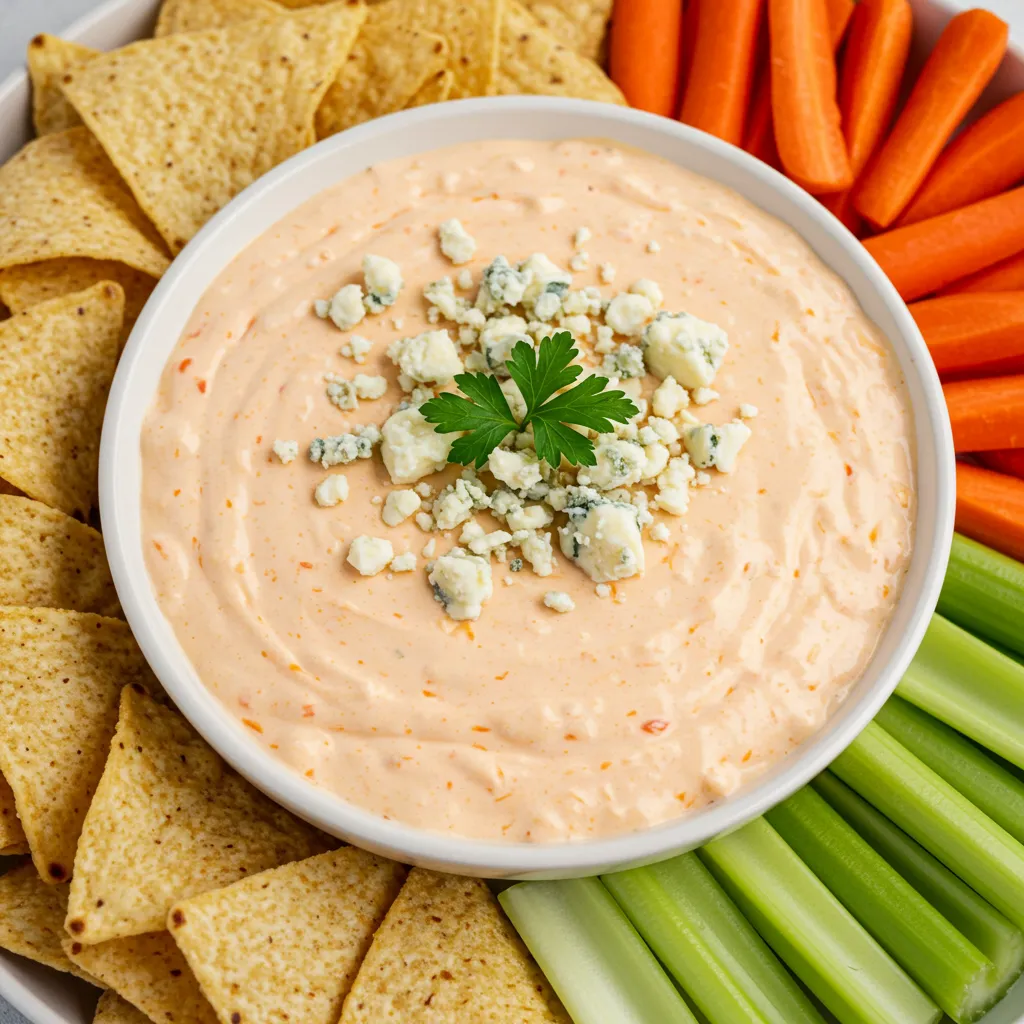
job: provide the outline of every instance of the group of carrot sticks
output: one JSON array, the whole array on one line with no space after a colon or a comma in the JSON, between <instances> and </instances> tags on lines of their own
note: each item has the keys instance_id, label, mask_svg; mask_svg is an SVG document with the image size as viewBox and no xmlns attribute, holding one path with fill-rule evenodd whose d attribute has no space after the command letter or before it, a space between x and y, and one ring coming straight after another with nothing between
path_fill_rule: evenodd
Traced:
<instances>
[{"instance_id":1,"label":"group of carrot sticks","mask_svg":"<svg viewBox=\"0 0 1024 1024\"><path fill-rule=\"evenodd\" d=\"M1008 45L1008 25L987 10L969 10L953 18L915 76L907 71L914 25L909 0L616 0L611 28L610 73L633 106L680 120L740 147L776 168L817 198L861 239L907 303L928 345L943 384L957 453L957 529L1020 559L1024 557L1024 93L1014 95L956 134L1001 64Z\"/></svg>"}]
</instances>

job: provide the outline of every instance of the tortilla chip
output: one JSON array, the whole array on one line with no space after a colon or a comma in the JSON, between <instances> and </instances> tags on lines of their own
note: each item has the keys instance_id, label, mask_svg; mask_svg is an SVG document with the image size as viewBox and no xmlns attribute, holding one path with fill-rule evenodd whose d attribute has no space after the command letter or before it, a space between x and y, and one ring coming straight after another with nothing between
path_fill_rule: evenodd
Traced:
<instances>
[{"instance_id":1,"label":"tortilla chip","mask_svg":"<svg viewBox=\"0 0 1024 1024\"><path fill-rule=\"evenodd\" d=\"M31 39L27 52L27 64L32 87L33 109L33 120L36 134L40 136L63 131L81 124L80 118L65 98L60 87L60 80L70 68L87 62L98 55L99 51L45 33Z\"/></svg>"},{"instance_id":2,"label":"tortilla chip","mask_svg":"<svg viewBox=\"0 0 1024 1024\"><path fill-rule=\"evenodd\" d=\"M178 713L162 706L130 686L121 694L120 715L108 760L84 824L78 848L67 923L68 932L86 944L155 931L163 927L172 904L267 869L325 851L330 846L326 837L255 790L250 784L233 772Z\"/></svg>"},{"instance_id":3,"label":"tortilla chip","mask_svg":"<svg viewBox=\"0 0 1024 1024\"><path fill-rule=\"evenodd\" d=\"M344 1005L339 1024L378 1024L385 1020L399 1020L404 1024L434 1024L441 1021L456 1021L460 1024L491 1024L496 1021L514 1021L518 1024L568 1024L568 1019L546 981L483 881L414 868L376 935Z\"/></svg>"},{"instance_id":4,"label":"tortilla chip","mask_svg":"<svg viewBox=\"0 0 1024 1024\"><path fill-rule=\"evenodd\" d=\"M28 844L20 820L17 815L14 794L6 780L0 775L0 856L9 856L28 853Z\"/></svg>"},{"instance_id":5,"label":"tortilla chip","mask_svg":"<svg viewBox=\"0 0 1024 1024\"><path fill-rule=\"evenodd\" d=\"M260 16L274 18L284 13L280 5L270 0L163 0L154 34L157 38L177 33L202 31L222 28Z\"/></svg>"},{"instance_id":6,"label":"tortilla chip","mask_svg":"<svg viewBox=\"0 0 1024 1024\"><path fill-rule=\"evenodd\" d=\"M153 933L87 946L70 937L64 938L63 949L71 961L120 995L154 1022L172 1022L176 1024L217 1024L217 1017L201 990L183 955L167 931Z\"/></svg>"},{"instance_id":7,"label":"tortilla chip","mask_svg":"<svg viewBox=\"0 0 1024 1024\"><path fill-rule=\"evenodd\" d=\"M148 669L126 623L92 614L53 609L0 608L0 768L14 793L18 813L40 875L51 884L66 880L71 873L78 838L92 795L100 779L116 724L119 695L123 684L148 677Z\"/></svg>"},{"instance_id":8,"label":"tortilla chip","mask_svg":"<svg viewBox=\"0 0 1024 1024\"><path fill-rule=\"evenodd\" d=\"M425 30L425 25L410 20L406 4L401 0L390 0L370 8L353 49L339 75L329 88L316 113L317 136L321 139L358 124L405 108L423 85L448 67L449 46L445 37Z\"/></svg>"},{"instance_id":9,"label":"tortilla chip","mask_svg":"<svg viewBox=\"0 0 1024 1024\"><path fill-rule=\"evenodd\" d=\"M66 936L63 925L67 902L67 885L49 885L43 882L32 864L27 862L0 876L0 947L60 971L73 974L96 985L96 980L69 960L62 947L62 941Z\"/></svg>"},{"instance_id":10,"label":"tortilla chip","mask_svg":"<svg viewBox=\"0 0 1024 1024\"><path fill-rule=\"evenodd\" d=\"M401 887L406 873L402 866L350 846L246 878L226 888L208 892L177 904L167 917L172 934L222 1021L301 1021L305 1024L336 1024L345 997L380 924Z\"/></svg>"},{"instance_id":11,"label":"tortilla chip","mask_svg":"<svg viewBox=\"0 0 1024 1024\"><path fill-rule=\"evenodd\" d=\"M626 101L622 93L596 63L581 57L544 29L530 12L515 0L506 0L506 8L502 26L500 70L496 92L501 95L532 94L574 97L624 105Z\"/></svg>"},{"instance_id":12,"label":"tortilla chip","mask_svg":"<svg viewBox=\"0 0 1024 1024\"><path fill-rule=\"evenodd\" d=\"M538 21L552 36L584 58L600 63L603 58L607 33L614 0L523 0Z\"/></svg>"},{"instance_id":13,"label":"tortilla chip","mask_svg":"<svg viewBox=\"0 0 1024 1024\"><path fill-rule=\"evenodd\" d=\"M123 318L124 294L115 283L103 283L91 289L36 305L0 324L0 431L0 476L31 497L71 515L78 514L85 518L97 502L97 473L100 435L106 399L115 368Z\"/></svg>"},{"instance_id":14,"label":"tortilla chip","mask_svg":"<svg viewBox=\"0 0 1024 1024\"><path fill-rule=\"evenodd\" d=\"M149 1024L149 1018L112 990L107 990L100 997L93 1020L93 1024Z\"/></svg>"},{"instance_id":15,"label":"tortilla chip","mask_svg":"<svg viewBox=\"0 0 1024 1024\"><path fill-rule=\"evenodd\" d=\"M402 0L409 21L445 38L449 45L449 68L454 74L450 98L455 99L488 95L492 93L497 79L499 59L499 46L504 0Z\"/></svg>"},{"instance_id":16,"label":"tortilla chip","mask_svg":"<svg viewBox=\"0 0 1024 1024\"><path fill-rule=\"evenodd\" d=\"M423 85L407 104L407 109L422 106L443 102L449 99L454 81L454 74L447 69L435 75Z\"/></svg>"},{"instance_id":17,"label":"tortilla chip","mask_svg":"<svg viewBox=\"0 0 1024 1024\"><path fill-rule=\"evenodd\" d=\"M105 554L102 537L97 531L57 511L30 499L10 496L0 496L0 606L51 607L119 617L121 611Z\"/></svg>"},{"instance_id":18,"label":"tortilla chip","mask_svg":"<svg viewBox=\"0 0 1024 1024\"><path fill-rule=\"evenodd\" d=\"M0 169L0 268L64 257L88 257L96 259L116 260L159 278L170 263L161 242L95 138L83 126L32 141Z\"/></svg>"},{"instance_id":19,"label":"tortilla chip","mask_svg":"<svg viewBox=\"0 0 1024 1024\"><path fill-rule=\"evenodd\" d=\"M142 41L101 57L65 77L63 90L87 125L91 128L174 253L178 252L206 221L247 185L315 140L314 114L324 94L346 60L365 15L365 7L342 2L268 20L258 18L225 28Z\"/></svg>"}]
</instances>

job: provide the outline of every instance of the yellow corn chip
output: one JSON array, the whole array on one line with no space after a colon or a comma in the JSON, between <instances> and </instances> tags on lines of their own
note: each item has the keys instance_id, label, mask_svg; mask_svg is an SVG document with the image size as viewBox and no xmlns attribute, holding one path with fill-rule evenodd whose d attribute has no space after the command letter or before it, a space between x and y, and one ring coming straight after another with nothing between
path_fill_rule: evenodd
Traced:
<instances>
[{"instance_id":1,"label":"yellow corn chip","mask_svg":"<svg viewBox=\"0 0 1024 1024\"><path fill-rule=\"evenodd\" d=\"M159 930L165 923L169 908L176 902L267 869L325 851L330 845L322 834L279 807L226 766L181 716L128 686L122 693L117 730L106 766L84 824L76 858L67 926L69 933L87 944Z\"/></svg>"},{"instance_id":2,"label":"yellow corn chip","mask_svg":"<svg viewBox=\"0 0 1024 1024\"><path fill-rule=\"evenodd\" d=\"M454 77L453 73L447 69L435 75L422 86L407 104L407 108L422 106L446 101L450 98Z\"/></svg>"},{"instance_id":3,"label":"yellow corn chip","mask_svg":"<svg viewBox=\"0 0 1024 1024\"><path fill-rule=\"evenodd\" d=\"M322 138L371 119L403 109L426 82L448 68L449 44L443 36L425 30L423 25L410 20L404 0L389 0L370 8L348 60L322 100L316 116L317 135Z\"/></svg>"},{"instance_id":4,"label":"yellow corn chip","mask_svg":"<svg viewBox=\"0 0 1024 1024\"><path fill-rule=\"evenodd\" d=\"M64 257L84 257L119 261L158 278L170 262L156 234L95 138L84 126L46 136L31 143L0 168L0 268Z\"/></svg>"},{"instance_id":5,"label":"yellow corn chip","mask_svg":"<svg viewBox=\"0 0 1024 1024\"><path fill-rule=\"evenodd\" d=\"M0 947L60 971L70 973L96 984L96 980L69 960L62 947L62 941L66 936L63 925L67 902L67 885L48 885L43 882L32 864L27 862L0 876Z\"/></svg>"},{"instance_id":6,"label":"yellow corn chip","mask_svg":"<svg viewBox=\"0 0 1024 1024\"><path fill-rule=\"evenodd\" d=\"M0 495L0 606L54 607L118 617L121 612L105 555L102 537L98 532L58 511L26 498Z\"/></svg>"},{"instance_id":7,"label":"yellow corn chip","mask_svg":"<svg viewBox=\"0 0 1024 1024\"><path fill-rule=\"evenodd\" d=\"M176 905L167 917L172 934L222 1021L301 1021L305 1024L336 1024L344 1000L375 933L406 875L403 867L350 846L248 877L226 888L204 893Z\"/></svg>"},{"instance_id":8,"label":"yellow corn chip","mask_svg":"<svg viewBox=\"0 0 1024 1024\"><path fill-rule=\"evenodd\" d=\"M4 778L0 775L0 856L9 856L29 853L27 841L17 813L13 791Z\"/></svg>"},{"instance_id":9,"label":"yellow corn chip","mask_svg":"<svg viewBox=\"0 0 1024 1024\"><path fill-rule=\"evenodd\" d=\"M40 875L49 882L62 882L70 876L81 826L104 765L117 720L119 693L125 683L147 678L148 669L126 623L92 614L53 609L0 608L0 768L14 793L18 813Z\"/></svg>"},{"instance_id":10,"label":"yellow corn chip","mask_svg":"<svg viewBox=\"0 0 1024 1024\"><path fill-rule=\"evenodd\" d=\"M379 1024L387 1019L412 1024L456 1021L460 1024L491 1024L498 1021L514 1021L518 1024L569 1024L563 1009L483 881L414 868L376 935L344 1005L340 1024Z\"/></svg>"},{"instance_id":11,"label":"yellow corn chip","mask_svg":"<svg viewBox=\"0 0 1024 1024\"><path fill-rule=\"evenodd\" d=\"M315 140L314 115L324 93L346 60L365 15L365 7L341 2L268 20L258 18L221 29L142 41L101 57L64 78L64 92L92 130L174 253L179 251L212 215L250 183Z\"/></svg>"},{"instance_id":12,"label":"yellow corn chip","mask_svg":"<svg viewBox=\"0 0 1024 1024\"><path fill-rule=\"evenodd\" d=\"M172 34L222 28L257 17L275 18L285 13L280 5L270 0L163 0L154 34L158 38Z\"/></svg>"},{"instance_id":13,"label":"yellow corn chip","mask_svg":"<svg viewBox=\"0 0 1024 1024\"><path fill-rule=\"evenodd\" d=\"M91 289L36 305L0 324L0 447L0 476L31 497L68 513L86 517L96 504L99 442L105 403L115 368L123 320L123 293L117 284L103 283Z\"/></svg>"},{"instance_id":14,"label":"yellow corn chip","mask_svg":"<svg viewBox=\"0 0 1024 1024\"><path fill-rule=\"evenodd\" d=\"M506 0L501 39L500 72L496 91L501 95L532 94L574 97L625 105L624 95L597 64L580 56L560 43L557 38L542 28L535 17L516 0Z\"/></svg>"},{"instance_id":15,"label":"yellow corn chip","mask_svg":"<svg viewBox=\"0 0 1024 1024\"><path fill-rule=\"evenodd\" d=\"M450 98L455 99L487 95L493 92L497 77L499 60L499 46L504 0L402 0L409 22L444 37L449 43L448 67L454 73Z\"/></svg>"},{"instance_id":16,"label":"yellow corn chip","mask_svg":"<svg viewBox=\"0 0 1024 1024\"><path fill-rule=\"evenodd\" d=\"M112 990L107 990L100 997L93 1020L93 1024L149 1024L149 1018Z\"/></svg>"},{"instance_id":17,"label":"yellow corn chip","mask_svg":"<svg viewBox=\"0 0 1024 1024\"><path fill-rule=\"evenodd\" d=\"M88 946L70 937L63 941L64 951L72 962L121 996L154 1022L172 1022L176 1024L217 1024L217 1017L201 990L184 957L167 932L162 931Z\"/></svg>"},{"instance_id":18,"label":"yellow corn chip","mask_svg":"<svg viewBox=\"0 0 1024 1024\"><path fill-rule=\"evenodd\" d=\"M545 29L564 45L589 60L600 62L604 54L604 47L614 0L525 0L525 4Z\"/></svg>"},{"instance_id":19,"label":"yellow corn chip","mask_svg":"<svg viewBox=\"0 0 1024 1024\"><path fill-rule=\"evenodd\" d=\"M60 87L60 80L71 67L89 62L99 51L46 34L40 34L30 41L27 53L27 64L32 87L34 127L38 136L64 131L81 124L81 120L65 98Z\"/></svg>"}]
</instances>

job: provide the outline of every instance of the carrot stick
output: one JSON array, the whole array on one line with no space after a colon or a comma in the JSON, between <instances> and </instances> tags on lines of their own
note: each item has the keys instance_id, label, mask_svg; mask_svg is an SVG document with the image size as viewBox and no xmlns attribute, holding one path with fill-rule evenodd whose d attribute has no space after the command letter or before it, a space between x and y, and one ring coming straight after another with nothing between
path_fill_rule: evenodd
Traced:
<instances>
[{"instance_id":1,"label":"carrot stick","mask_svg":"<svg viewBox=\"0 0 1024 1024\"><path fill-rule=\"evenodd\" d=\"M855 235L860 236L863 228L863 221L853 205L851 197L851 190L848 189L840 192L830 193L817 197L821 203Z\"/></svg>"},{"instance_id":2,"label":"carrot stick","mask_svg":"<svg viewBox=\"0 0 1024 1024\"><path fill-rule=\"evenodd\" d=\"M977 273L955 282L944 289L942 294L951 294L1024 290L1024 251Z\"/></svg>"},{"instance_id":3,"label":"carrot stick","mask_svg":"<svg viewBox=\"0 0 1024 1024\"><path fill-rule=\"evenodd\" d=\"M704 0L697 30L691 71L678 119L735 145L741 144L747 112L758 32L764 13L764 0Z\"/></svg>"},{"instance_id":4,"label":"carrot stick","mask_svg":"<svg viewBox=\"0 0 1024 1024\"><path fill-rule=\"evenodd\" d=\"M610 45L610 61L611 77L622 90L631 106L670 117L676 110L680 61L682 0L616 0L613 12Z\"/></svg>"},{"instance_id":5,"label":"carrot stick","mask_svg":"<svg viewBox=\"0 0 1024 1024\"><path fill-rule=\"evenodd\" d=\"M991 470L1014 476L1024 481L1024 448L1006 449L978 453L976 457L983 465Z\"/></svg>"},{"instance_id":6,"label":"carrot stick","mask_svg":"<svg viewBox=\"0 0 1024 1024\"><path fill-rule=\"evenodd\" d=\"M679 91L684 94L688 86L692 67L699 23L700 0L682 0L683 9L682 14L681 45L679 80Z\"/></svg>"},{"instance_id":7,"label":"carrot stick","mask_svg":"<svg viewBox=\"0 0 1024 1024\"><path fill-rule=\"evenodd\" d=\"M833 49L837 51L844 38L857 4L854 0L826 0L826 8L831 37L833 41Z\"/></svg>"},{"instance_id":8,"label":"carrot stick","mask_svg":"<svg viewBox=\"0 0 1024 1024\"><path fill-rule=\"evenodd\" d=\"M865 240L864 245L880 265L905 300L917 299L1024 250L1024 186L963 208L911 225L894 229Z\"/></svg>"},{"instance_id":9,"label":"carrot stick","mask_svg":"<svg viewBox=\"0 0 1024 1024\"><path fill-rule=\"evenodd\" d=\"M1019 560L1024 560L1024 481L986 469L959 462L956 467L957 495L955 525L957 531Z\"/></svg>"},{"instance_id":10,"label":"carrot stick","mask_svg":"<svg viewBox=\"0 0 1024 1024\"><path fill-rule=\"evenodd\" d=\"M935 298L912 304L909 309L923 335L938 371L943 377L960 376L986 377L1012 373L1024 373L1024 291L999 293L956 295Z\"/></svg>"},{"instance_id":11,"label":"carrot stick","mask_svg":"<svg viewBox=\"0 0 1024 1024\"><path fill-rule=\"evenodd\" d=\"M940 155L928 177L900 219L899 224L913 223L997 194L1024 180L1024 91L997 106L968 128Z\"/></svg>"},{"instance_id":12,"label":"carrot stick","mask_svg":"<svg viewBox=\"0 0 1024 1024\"><path fill-rule=\"evenodd\" d=\"M855 203L860 213L874 225L885 228L892 224L907 206L931 169L945 144L995 73L1005 53L1009 30L1005 22L988 12L976 9L959 14L950 21L928 59L892 132L855 192Z\"/></svg>"},{"instance_id":13,"label":"carrot stick","mask_svg":"<svg viewBox=\"0 0 1024 1024\"><path fill-rule=\"evenodd\" d=\"M955 450L960 453L1024 447L1024 375L959 381L944 385L943 389L951 421Z\"/></svg>"}]
</instances>

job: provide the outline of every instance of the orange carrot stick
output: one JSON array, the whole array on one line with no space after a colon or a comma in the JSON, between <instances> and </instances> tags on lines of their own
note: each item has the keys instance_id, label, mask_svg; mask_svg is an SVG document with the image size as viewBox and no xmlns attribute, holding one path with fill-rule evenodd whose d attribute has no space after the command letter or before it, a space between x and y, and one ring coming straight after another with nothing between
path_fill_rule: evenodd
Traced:
<instances>
[{"instance_id":1,"label":"orange carrot stick","mask_svg":"<svg viewBox=\"0 0 1024 1024\"><path fill-rule=\"evenodd\" d=\"M941 294L952 294L1024 290L1024 251L975 274L955 282L944 289Z\"/></svg>"},{"instance_id":2,"label":"orange carrot stick","mask_svg":"<svg viewBox=\"0 0 1024 1024\"><path fill-rule=\"evenodd\" d=\"M986 469L958 462L956 470L957 494L955 525L957 531L1019 560L1024 560L1024 481Z\"/></svg>"},{"instance_id":3,"label":"orange carrot stick","mask_svg":"<svg viewBox=\"0 0 1024 1024\"><path fill-rule=\"evenodd\" d=\"M994 471L1010 475L1024 480L1024 448L1007 449L978 453L976 457L983 465Z\"/></svg>"},{"instance_id":4,"label":"orange carrot stick","mask_svg":"<svg viewBox=\"0 0 1024 1024\"><path fill-rule=\"evenodd\" d=\"M857 4L854 0L826 0L826 8L831 37L833 41L833 49L837 51L844 38Z\"/></svg>"},{"instance_id":5,"label":"orange carrot stick","mask_svg":"<svg viewBox=\"0 0 1024 1024\"><path fill-rule=\"evenodd\" d=\"M1012 191L921 222L892 230L865 240L864 244L906 301L921 297L1024 250L1024 186Z\"/></svg>"},{"instance_id":6,"label":"orange carrot stick","mask_svg":"<svg viewBox=\"0 0 1024 1024\"><path fill-rule=\"evenodd\" d=\"M1005 53L1009 30L1005 22L988 12L977 9L959 14L950 21L927 61L892 132L855 192L855 203L860 213L874 225L885 228L892 224L907 206L931 169L945 144L995 73Z\"/></svg>"},{"instance_id":7,"label":"orange carrot stick","mask_svg":"<svg viewBox=\"0 0 1024 1024\"><path fill-rule=\"evenodd\" d=\"M1012 373L1024 373L1024 291L983 294L955 295L935 298L912 304L909 309L922 333L940 375L984 377Z\"/></svg>"},{"instance_id":8,"label":"orange carrot stick","mask_svg":"<svg viewBox=\"0 0 1024 1024\"><path fill-rule=\"evenodd\" d=\"M684 94L689 82L693 61L699 22L700 0L683 0L679 81L679 91Z\"/></svg>"},{"instance_id":9,"label":"orange carrot stick","mask_svg":"<svg viewBox=\"0 0 1024 1024\"><path fill-rule=\"evenodd\" d=\"M758 32L764 13L764 0L705 0L700 15L689 79L679 114L679 120L736 145L741 143L747 112Z\"/></svg>"},{"instance_id":10,"label":"orange carrot stick","mask_svg":"<svg viewBox=\"0 0 1024 1024\"><path fill-rule=\"evenodd\" d=\"M1024 447L1024 375L957 381L943 386L952 427L955 451L960 452L977 452L1000 449Z\"/></svg>"},{"instance_id":11,"label":"orange carrot stick","mask_svg":"<svg viewBox=\"0 0 1024 1024\"><path fill-rule=\"evenodd\" d=\"M682 0L616 0L613 12L610 45L610 63L611 77L622 90L631 106L666 116L674 115L677 103L682 13Z\"/></svg>"},{"instance_id":12,"label":"orange carrot stick","mask_svg":"<svg viewBox=\"0 0 1024 1024\"><path fill-rule=\"evenodd\" d=\"M956 138L939 157L926 180L900 219L899 224L913 223L997 194L1024 180L1024 91L994 108Z\"/></svg>"},{"instance_id":13,"label":"orange carrot stick","mask_svg":"<svg viewBox=\"0 0 1024 1024\"><path fill-rule=\"evenodd\" d=\"M822 204L854 234L860 236L863 228L863 221L853 205L851 197L851 191L848 189L840 192L826 194L817 197Z\"/></svg>"}]
</instances>

